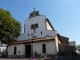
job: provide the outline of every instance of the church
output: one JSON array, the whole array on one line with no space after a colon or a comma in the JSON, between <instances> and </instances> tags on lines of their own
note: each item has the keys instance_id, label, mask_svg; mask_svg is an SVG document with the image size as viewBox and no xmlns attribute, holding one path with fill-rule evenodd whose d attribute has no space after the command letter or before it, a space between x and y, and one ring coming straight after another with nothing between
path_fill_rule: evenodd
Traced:
<instances>
[{"instance_id":1,"label":"church","mask_svg":"<svg viewBox=\"0 0 80 60\"><path fill-rule=\"evenodd\" d=\"M23 58L27 57L25 58L32 56L30 55L36 51L38 55L39 54L40 55L46 53L44 54L51 55L57 55L57 54L59 51L59 44L64 44L68 45L68 38L66 38L67 43L64 43L66 42L62 40L60 35L55 30L51 24L49 20L46 16L40 14L38 10L37 12L34 8L34 11L30 13L30 15L28 19L26 21L25 19L24 28L24 33L20 35L17 39L17 42L10 43L8 46L8 57L19 57Z\"/></svg>"}]
</instances>

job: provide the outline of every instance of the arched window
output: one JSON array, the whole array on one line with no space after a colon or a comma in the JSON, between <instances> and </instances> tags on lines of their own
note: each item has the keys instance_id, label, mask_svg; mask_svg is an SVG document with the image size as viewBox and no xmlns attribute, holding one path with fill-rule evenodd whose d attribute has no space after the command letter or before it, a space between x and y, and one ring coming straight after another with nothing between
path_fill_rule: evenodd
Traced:
<instances>
[{"instance_id":1,"label":"arched window","mask_svg":"<svg viewBox=\"0 0 80 60\"><path fill-rule=\"evenodd\" d=\"M42 32L41 30L41 34L42 36Z\"/></svg>"},{"instance_id":2,"label":"arched window","mask_svg":"<svg viewBox=\"0 0 80 60\"><path fill-rule=\"evenodd\" d=\"M14 55L16 55L16 54L17 49L15 45L14 50Z\"/></svg>"},{"instance_id":3,"label":"arched window","mask_svg":"<svg viewBox=\"0 0 80 60\"><path fill-rule=\"evenodd\" d=\"M46 45L44 44L42 44L42 52L45 53L46 53Z\"/></svg>"},{"instance_id":4,"label":"arched window","mask_svg":"<svg viewBox=\"0 0 80 60\"><path fill-rule=\"evenodd\" d=\"M29 37L29 32L28 35Z\"/></svg>"}]
</instances>

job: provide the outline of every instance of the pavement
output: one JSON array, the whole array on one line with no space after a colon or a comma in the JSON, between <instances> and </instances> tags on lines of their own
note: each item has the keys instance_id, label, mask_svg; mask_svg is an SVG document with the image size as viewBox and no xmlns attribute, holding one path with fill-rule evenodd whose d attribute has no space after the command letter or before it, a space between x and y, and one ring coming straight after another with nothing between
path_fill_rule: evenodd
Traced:
<instances>
[{"instance_id":1,"label":"pavement","mask_svg":"<svg viewBox=\"0 0 80 60\"><path fill-rule=\"evenodd\" d=\"M28 59L18 59L6 58L0 58L0 60L30 60Z\"/></svg>"},{"instance_id":2,"label":"pavement","mask_svg":"<svg viewBox=\"0 0 80 60\"><path fill-rule=\"evenodd\" d=\"M23 58L25 59L20 58L22 59L10 58L0 58L0 60L31 60L33 59ZM44 58L40 58L42 59L35 59L38 60L44 60Z\"/></svg>"},{"instance_id":3,"label":"pavement","mask_svg":"<svg viewBox=\"0 0 80 60\"><path fill-rule=\"evenodd\" d=\"M80 55L76 56L74 56L68 57L56 57L49 60L80 60Z\"/></svg>"},{"instance_id":4,"label":"pavement","mask_svg":"<svg viewBox=\"0 0 80 60\"><path fill-rule=\"evenodd\" d=\"M72 56L70 57L68 56L69 57L66 56L62 57L62 56L49 59L47 60L80 60L80 55L76 56ZM27 58L22 59L21 57L21 59L11 58L0 58L0 60L32 60ZM41 59L35 59L38 60L46 60L43 58L39 58Z\"/></svg>"}]
</instances>

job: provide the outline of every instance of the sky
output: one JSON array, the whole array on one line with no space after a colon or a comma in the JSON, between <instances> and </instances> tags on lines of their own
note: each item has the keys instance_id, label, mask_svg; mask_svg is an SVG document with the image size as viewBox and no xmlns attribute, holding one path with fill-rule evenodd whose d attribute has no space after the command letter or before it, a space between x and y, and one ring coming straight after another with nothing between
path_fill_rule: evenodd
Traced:
<instances>
[{"instance_id":1,"label":"sky","mask_svg":"<svg viewBox=\"0 0 80 60\"><path fill-rule=\"evenodd\" d=\"M50 21L52 25L57 32L58 33L63 36L65 36L69 38L69 41L76 41L76 44L79 45L80 43L80 0L0 0L0 8L2 8L6 10L9 10L14 18L18 20L20 23L21 21L22 27L22 34L24 31L24 22L27 18L28 19L29 15L34 9L35 6L35 10L39 11L41 15L45 15Z\"/></svg>"}]
</instances>

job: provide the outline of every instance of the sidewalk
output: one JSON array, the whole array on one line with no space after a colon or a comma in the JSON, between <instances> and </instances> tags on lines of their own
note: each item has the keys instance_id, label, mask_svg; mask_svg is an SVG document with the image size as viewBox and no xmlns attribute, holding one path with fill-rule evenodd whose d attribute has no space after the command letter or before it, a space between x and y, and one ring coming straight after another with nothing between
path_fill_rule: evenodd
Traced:
<instances>
[{"instance_id":1,"label":"sidewalk","mask_svg":"<svg viewBox=\"0 0 80 60\"><path fill-rule=\"evenodd\" d=\"M76 56L68 57L64 56L66 57L57 57L50 59L53 60L80 60L80 55Z\"/></svg>"}]
</instances>

